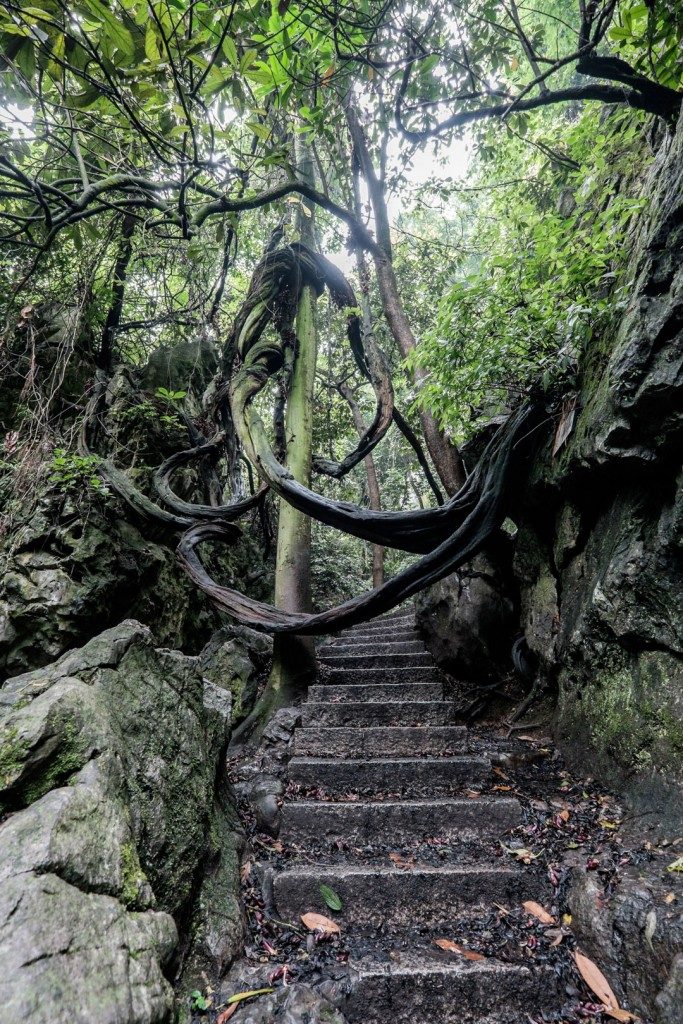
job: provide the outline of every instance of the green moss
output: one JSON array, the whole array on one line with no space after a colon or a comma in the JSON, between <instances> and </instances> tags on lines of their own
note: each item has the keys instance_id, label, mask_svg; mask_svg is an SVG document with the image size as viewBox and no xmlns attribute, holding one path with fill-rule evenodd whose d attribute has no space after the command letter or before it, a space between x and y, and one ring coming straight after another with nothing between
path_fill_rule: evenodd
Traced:
<instances>
[{"instance_id":1,"label":"green moss","mask_svg":"<svg viewBox=\"0 0 683 1024\"><path fill-rule=\"evenodd\" d=\"M29 751L29 745L26 741L19 738L17 726L11 726L4 729L0 741L0 789L6 789L15 779L21 770Z\"/></svg>"},{"instance_id":2,"label":"green moss","mask_svg":"<svg viewBox=\"0 0 683 1024\"><path fill-rule=\"evenodd\" d=\"M86 760L85 755L81 747L77 726L72 722L67 722L64 727L61 746L57 753L38 775L22 784L20 788L20 798L24 804L29 805L35 802L51 790L64 783L70 775L82 768Z\"/></svg>"},{"instance_id":3,"label":"green moss","mask_svg":"<svg viewBox=\"0 0 683 1024\"><path fill-rule=\"evenodd\" d=\"M141 886L147 883L147 878L141 867L136 847L131 843L123 845L121 853L122 863L123 882L120 897L121 901L128 907L135 907L139 900Z\"/></svg>"}]
</instances>

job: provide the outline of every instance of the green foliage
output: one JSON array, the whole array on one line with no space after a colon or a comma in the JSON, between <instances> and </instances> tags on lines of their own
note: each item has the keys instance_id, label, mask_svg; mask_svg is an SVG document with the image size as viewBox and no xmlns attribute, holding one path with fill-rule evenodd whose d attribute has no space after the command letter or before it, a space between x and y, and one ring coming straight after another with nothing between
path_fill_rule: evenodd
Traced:
<instances>
[{"instance_id":1,"label":"green foliage","mask_svg":"<svg viewBox=\"0 0 683 1024\"><path fill-rule=\"evenodd\" d=\"M642 74L655 77L661 84L679 90L683 87L683 4L678 0L650 0L649 4L641 0L630 0L619 5L617 23L608 31L609 38L621 57L632 62L634 67Z\"/></svg>"},{"instance_id":2,"label":"green foliage","mask_svg":"<svg viewBox=\"0 0 683 1024\"><path fill-rule=\"evenodd\" d=\"M342 901L338 894L329 886L325 884L320 884L320 892L323 899L328 908L334 911L341 911L342 907Z\"/></svg>"},{"instance_id":3,"label":"green foliage","mask_svg":"<svg viewBox=\"0 0 683 1024\"><path fill-rule=\"evenodd\" d=\"M178 391L169 390L164 387L158 387L155 393L157 397L164 399L170 402L176 402L181 400L187 396L187 391L182 390Z\"/></svg>"},{"instance_id":4,"label":"green foliage","mask_svg":"<svg viewBox=\"0 0 683 1024\"><path fill-rule=\"evenodd\" d=\"M489 416L506 407L510 398L537 380L545 386L571 375L583 353L606 331L612 315L624 306L627 285L622 276L629 249L627 237L635 216L644 208L644 199L634 196L634 184L644 169L641 118L628 112L605 119L594 108L572 122L536 118L535 137L563 152L564 161L539 159L538 152L514 138L500 145L494 157L479 161L480 181L506 175L514 185L484 194L469 211L469 237L476 241L477 253L465 259L439 303L436 317L415 357L431 376L419 399L461 439L467 437L480 416Z\"/></svg>"},{"instance_id":5,"label":"green foliage","mask_svg":"<svg viewBox=\"0 0 683 1024\"><path fill-rule=\"evenodd\" d=\"M198 990L194 990L191 994L190 998L191 1000L191 1009L194 1011L206 1012L210 1008L211 1002Z\"/></svg>"},{"instance_id":6,"label":"green foliage","mask_svg":"<svg viewBox=\"0 0 683 1024\"><path fill-rule=\"evenodd\" d=\"M51 462L49 481L64 492L73 492L81 490L84 486L100 493L106 493L106 487L102 480L96 473L102 460L94 455L82 456L62 448L55 448Z\"/></svg>"}]
</instances>

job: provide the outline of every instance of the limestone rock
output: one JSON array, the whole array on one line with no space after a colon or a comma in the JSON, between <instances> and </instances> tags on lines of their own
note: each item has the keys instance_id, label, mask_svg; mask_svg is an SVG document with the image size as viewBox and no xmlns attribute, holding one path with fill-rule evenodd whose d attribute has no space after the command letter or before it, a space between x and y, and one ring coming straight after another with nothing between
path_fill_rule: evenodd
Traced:
<instances>
[{"instance_id":1,"label":"limestone rock","mask_svg":"<svg viewBox=\"0 0 683 1024\"><path fill-rule=\"evenodd\" d=\"M425 643L439 666L461 680L487 681L511 667L510 654L515 632L514 601L510 571L503 568L503 560L481 554L460 572L452 574L416 597L416 621L425 639Z\"/></svg>"},{"instance_id":2,"label":"limestone rock","mask_svg":"<svg viewBox=\"0 0 683 1024\"><path fill-rule=\"evenodd\" d=\"M206 970L222 974L241 947L244 927L239 902L239 864L244 842L229 791L220 773L229 728L224 715L205 702L206 684L198 658L157 647L148 627L128 619L48 666L9 680L0 692L0 807L10 814L0 825L0 957L5 966L0 991L3 1024L81 1021L91 1024L150 1024L170 1021L174 1002L167 974L178 943L176 924L190 936L184 976L189 982Z\"/></svg>"}]
</instances>

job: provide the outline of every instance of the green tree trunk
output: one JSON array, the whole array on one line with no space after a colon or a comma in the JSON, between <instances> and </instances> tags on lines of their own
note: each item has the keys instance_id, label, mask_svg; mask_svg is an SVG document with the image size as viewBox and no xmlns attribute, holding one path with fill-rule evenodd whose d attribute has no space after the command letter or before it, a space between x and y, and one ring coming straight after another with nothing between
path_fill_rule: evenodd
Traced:
<instances>
[{"instance_id":1,"label":"green tree trunk","mask_svg":"<svg viewBox=\"0 0 683 1024\"><path fill-rule=\"evenodd\" d=\"M297 350L294 355L285 424L286 450L286 465L297 481L309 486L311 481L313 413L313 400L317 354L316 293L314 288L307 286L302 291L296 321ZM278 525L275 584L275 603L278 608L290 611L311 611L311 523L308 517L281 500ZM282 705L302 690L313 676L315 669L314 647L311 637L275 637L273 667L269 683L272 694L271 706ZM306 203L297 207L296 225L301 241L311 248L316 248L314 206ZM315 187L312 155L300 135L295 150L297 169L300 179Z\"/></svg>"}]
</instances>

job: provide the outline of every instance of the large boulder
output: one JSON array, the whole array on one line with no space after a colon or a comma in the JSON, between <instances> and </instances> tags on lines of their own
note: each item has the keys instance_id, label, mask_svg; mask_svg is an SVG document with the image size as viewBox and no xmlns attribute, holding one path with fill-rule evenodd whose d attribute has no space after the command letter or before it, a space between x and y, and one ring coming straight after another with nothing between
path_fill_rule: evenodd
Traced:
<instances>
[{"instance_id":1,"label":"large boulder","mask_svg":"<svg viewBox=\"0 0 683 1024\"><path fill-rule=\"evenodd\" d=\"M218 686L204 677L198 658L157 647L149 628L129 619L44 668L10 679L0 691L0 807L5 817L0 826L0 954L4 967L0 988L3 1024L32 1021L36 1024L148 1024L172 1020L173 994L169 979L179 966L178 936L183 937L185 985L207 972L220 978L242 945L243 923L239 900L239 865L243 839L221 769L230 725L229 712L216 707Z\"/></svg>"},{"instance_id":2,"label":"large boulder","mask_svg":"<svg viewBox=\"0 0 683 1024\"><path fill-rule=\"evenodd\" d=\"M503 555L505 548L501 552L481 554L466 566L416 596L416 621L427 646L439 666L460 680L482 682L494 678L512 667L511 650L515 638L516 620L515 592L509 562Z\"/></svg>"}]
</instances>

